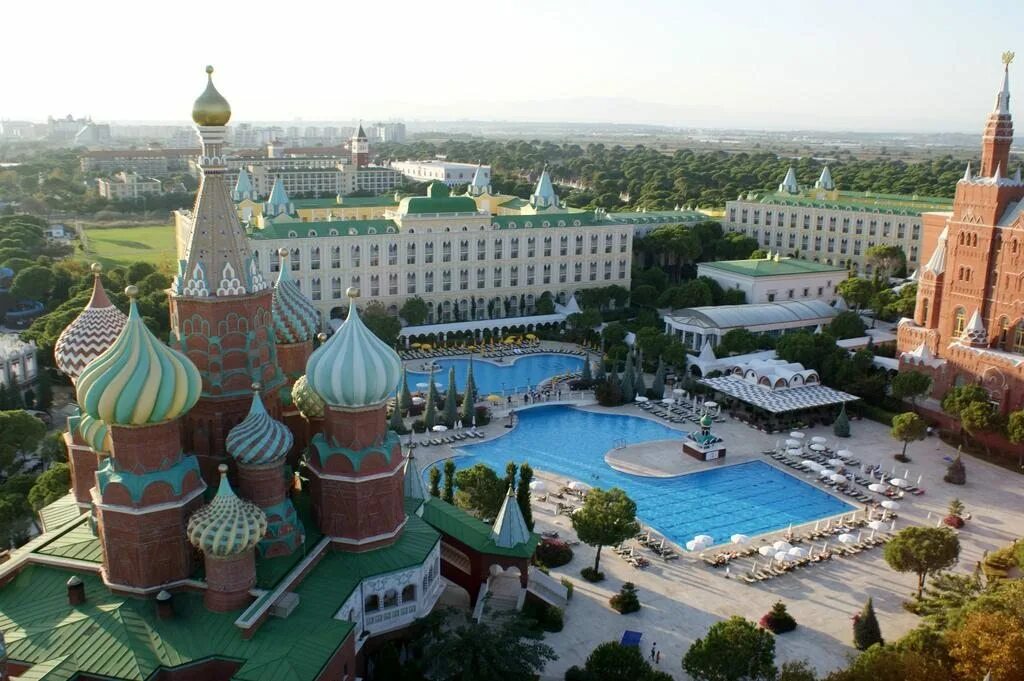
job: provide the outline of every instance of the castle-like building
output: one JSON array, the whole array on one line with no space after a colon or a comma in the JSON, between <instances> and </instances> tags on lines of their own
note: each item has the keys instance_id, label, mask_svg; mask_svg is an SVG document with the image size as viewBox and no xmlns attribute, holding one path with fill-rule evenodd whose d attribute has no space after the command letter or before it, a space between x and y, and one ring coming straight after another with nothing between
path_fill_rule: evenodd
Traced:
<instances>
[{"instance_id":1,"label":"castle-like building","mask_svg":"<svg viewBox=\"0 0 1024 681\"><path fill-rule=\"evenodd\" d=\"M29 672L33 678L204 680L357 679L373 649L431 611L445 587L458 584L475 604L495 578L511 579L524 597L537 536L530 532L511 490L493 527L424 492L421 474L387 425L386 412L403 370L399 357L359 320L359 290L350 288L347 318L329 339L318 335L318 313L283 266L272 284L257 265L225 180L224 141L231 108L214 86L211 77L191 113L202 143L199 161L202 173L188 241L169 292L171 325L169 344L157 339L144 324L130 286L128 315L110 303L96 265L92 300L55 346L57 367L72 379L81 411L70 420L65 438L72 475L72 494L41 512L42 535L17 551L0 568L0 681Z\"/></svg>"},{"instance_id":2,"label":"castle-like building","mask_svg":"<svg viewBox=\"0 0 1024 681\"><path fill-rule=\"evenodd\" d=\"M922 248L929 258L919 271L917 302L913 319L901 320L898 331L901 370L917 370L932 376L932 396L940 398L956 385L980 382L1003 413L1021 408L1024 403L1024 185L1019 168L1010 170L1010 150L1013 138L1008 69L1013 54L1004 54L1003 83L983 132L981 164L976 173L969 164L962 179L958 180L952 211L924 213Z\"/></svg>"}]
</instances>

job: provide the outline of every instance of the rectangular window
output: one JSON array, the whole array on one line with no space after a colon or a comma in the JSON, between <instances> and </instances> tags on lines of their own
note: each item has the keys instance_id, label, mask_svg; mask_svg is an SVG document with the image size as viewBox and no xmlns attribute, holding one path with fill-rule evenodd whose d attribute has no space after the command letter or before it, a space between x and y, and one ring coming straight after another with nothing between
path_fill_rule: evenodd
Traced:
<instances>
[{"instance_id":1,"label":"rectangular window","mask_svg":"<svg viewBox=\"0 0 1024 681\"><path fill-rule=\"evenodd\" d=\"M371 244L370 249L370 266L375 267L379 266L380 257L380 249L378 244Z\"/></svg>"},{"instance_id":2,"label":"rectangular window","mask_svg":"<svg viewBox=\"0 0 1024 681\"><path fill-rule=\"evenodd\" d=\"M394 266L398 264L398 245L395 243L389 243L388 246L388 266Z\"/></svg>"},{"instance_id":3,"label":"rectangular window","mask_svg":"<svg viewBox=\"0 0 1024 681\"><path fill-rule=\"evenodd\" d=\"M321 281L319 278L315 278L312 280L311 291L311 297L313 301L319 301L322 299L321 286Z\"/></svg>"},{"instance_id":4,"label":"rectangular window","mask_svg":"<svg viewBox=\"0 0 1024 681\"><path fill-rule=\"evenodd\" d=\"M427 242L424 249L425 259L425 264L432 264L434 261L434 246L433 242Z\"/></svg>"},{"instance_id":5,"label":"rectangular window","mask_svg":"<svg viewBox=\"0 0 1024 681\"><path fill-rule=\"evenodd\" d=\"M527 276L526 285L530 286L534 285L535 281L535 265L527 265Z\"/></svg>"},{"instance_id":6,"label":"rectangular window","mask_svg":"<svg viewBox=\"0 0 1024 681\"><path fill-rule=\"evenodd\" d=\"M442 262L450 262L452 257L452 249L450 241L444 241L442 244Z\"/></svg>"},{"instance_id":7,"label":"rectangular window","mask_svg":"<svg viewBox=\"0 0 1024 681\"><path fill-rule=\"evenodd\" d=\"M477 260L485 260L487 256L486 255L486 239L477 239Z\"/></svg>"},{"instance_id":8,"label":"rectangular window","mask_svg":"<svg viewBox=\"0 0 1024 681\"><path fill-rule=\"evenodd\" d=\"M407 244L407 264L414 265L416 261L416 245L413 241Z\"/></svg>"},{"instance_id":9,"label":"rectangular window","mask_svg":"<svg viewBox=\"0 0 1024 681\"><path fill-rule=\"evenodd\" d=\"M510 273L509 286L514 287L519 286L519 270L518 266L512 266L510 269Z\"/></svg>"},{"instance_id":10,"label":"rectangular window","mask_svg":"<svg viewBox=\"0 0 1024 681\"><path fill-rule=\"evenodd\" d=\"M340 277L333 277L331 281L331 295L332 299L340 299L342 291L341 290L341 281Z\"/></svg>"},{"instance_id":11,"label":"rectangular window","mask_svg":"<svg viewBox=\"0 0 1024 681\"><path fill-rule=\"evenodd\" d=\"M398 273L391 273L388 275L389 279L389 295L394 296L398 295Z\"/></svg>"},{"instance_id":12,"label":"rectangular window","mask_svg":"<svg viewBox=\"0 0 1024 681\"><path fill-rule=\"evenodd\" d=\"M623 260L619 260L619 279L625 279L627 272L627 261Z\"/></svg>"},{"instance_id":13,"label":"rectangular window","mask_svg":"<svg viewBox=\"0 0 1024 681\"><path fill-rule=\"evenodd\" d=\"M764 221L765 226L771 226L772 224L773 213L770 209L765 212L765 223Z\"/></svg>"},{"instance_id":14,"label":"rectangular window","mask_svg":"<svg viewBox=\"0 0 1024 681\"><path fill-rule=\"evenodd\" d=\"M597 254L598 250L598 234L592 234L590 238L590 254Z\"/></svg>"},{"instance_id":15,"label":"rectangular window","mask_svg":"<svg viewBox=\"0 0 1024 681\"><path fill-rule=\"evenodd\" d=\"M529 237L527 240L527 258L534 258L536 250L536 242L535 237Z\"/></svg>"},{"instance_id":16,"label":"rectangular window","mask_svg":"<svg viewBox=\"0 0 1024 681\"><path fill-rule=\"evenodd\" d=\"M493 271L493 288L502 288L502 267L495 267Z\"/></svg>"},{"instance_id":17,"label":"rectangular window","mask_svg":"<svg viewBox=\"0 0 1024 681\"><path fill-rule=\"evenodd\" d=\"M551 265L546 263L543 267L543 284L551 284Z\"/></svg>"},{"instance_id":18,"label":"rectangular window","mask_svg":"<svg viewBox=\"0 0 1024 681\"><path fill-rule=\"evenodd\" d=\"M759 225L760 223L760 210L756 209L753 211L753 215L752 224L755 225Z\"/></svg>"},{"instance_id":19,"label":"rectangular window","mask_svg":"<svg viewBox=\"0 0 1024 681\"><path fill-rule=\"evenodd\" d=\"M311 270L319 270L321 265L320 252L319 247L315 247L311 249L310 258Z\"/></svg>"},{"instance_id":20,"label":"rectangular window","mask_svg":"<svg viewBox=\"0 0 1024 681\"><path fill-rule=\"evenodd\" d=\"M612 261L605 261L604 266L604 280L610 280L612 272Z\"/></svg>"},{"instance_id":21,"label":"rectangular window","mask_svg":"<svg viewBox=\"0 0 1024 681\"><path fill-rule=\"evenodd\" d=\"M407 286L406 288L407 294L416 294L416 274L413 272L408 272L407 275Z\"/></svg>"},{"instance_id":22,"label":"rectangular window","mask_svg":"<svg viewBox=\"0 0 1024 681\"><path fill-rule=\"evenodd\" d=\"M627 252L628 239L628 235L626 233L622 233L619 237L619 252L623 253Z\"/></svg>"},{"instance_id":23,"label":"rectangular window","mask_svg":"<svg viewBox=\"0 0 1024 681\"><path fill-rule=\"evenodd\" d=\"M339 246L335 246L331 248L331 269L337 269L341 267L341 250Z\"/></svg>"},{"instance_id":24,"label":"rectangular window","mask_svg":"<svg viewBox=\"0 0 1024 681\"><path fill-rule=\"evenodd\" d=\"M552 238L549 236L543 238L544 240L543 253L544 257L550 257L552 253Z\"/></svg>"},{"instance_id":25,"label":"rectangular window","mask_svg":"<svg viewBox=\"0 0 1024 681\"><path fill-rule=\"evenodd\" d=\"M823 227L824 222L824 217L823 215L820 215L816 216L816 230L820 231Z\"/></svg>"},{"instance_id":26,"label":"rectangular window","mask_svg":"<svg viewBox=\"0 0 1024 681\"><path fill-rule=\"evenodd\" d=\"M460 280L459 284L460 290L468 290L469 286L469 271L463 268L460 272Z\"/></svg>"},{"instance_id":27,"label":"rectangular window","mask_svg":"<svg viewBox=\"0 0 1024 681\"><path fill-rule=\"evenodd\" d=\"M378 297L380 294L380 280L379 275L373 274L370 278L370 293L371 297Z\"/></svg>"},{"instance_id":28,"label":"rectangular window","mask_svg":"<svg viewBox=\"0 0 1024 681\"><path fill-rule=\"evenodd\" d=\"M500 238L494 239L494 259L499 260L503 258L503 242Z\"/></svg>"},{"instance_id":29,"label":"rectangular window","mask_svg":"<svg viewBox=\"0 0 1024 681\"><path fill-rule=\"evenodd\" d=\"M594 282L597 278L597 262L591 262L589 268L589 280Z\"/></svg>"},{"instance_id":30,"label":"rectangular window","mask_svg":"<svg viewBox=\"0 0 1024 681\"><path fill-rule=\"evenodd\" d=\"M460 240L460 261L464 262L468 261L469 257L469 240Z\"/></svg>"},{"instance_id":31,"label":"rectangular window","mask_svg":"<svg viewBox=\"0 0 1024 681\"><path fill-rule=\"evenodd\" d=\"M290 261L291 271L298 271L300 267L300 253L298 248L292 249Z\"/></svg>"},{"instance_id":32,"label":"rectangular window","mask_svg":"<svg viewBox=\"0 0 1024 681\"><path fill-rule=\"evenodd\" d=\"M442 289L445 293L451 291L451 270L442 270Z\"/></svg>"},{"instance_id":33,"label":"rectangular window","mask_svg":"<svg viewBox=\"0 0 1024 681\"><path fill-rule=\"evenodd\" d=\"M578 282L582 281L582 263L574 263L574 281Z\"/></svg>"},{"instance_id":34,"label":"rectangular window","mask_svg":"<svg viewBox=\"0 0 1024 681\"><path fill-rule=\"evenodd\" d=\"M510 258L515 259L519 257L519 241L518 237L513 237L510 241Z\"/></svg>"},{"instance_id":35,"label":"rectangular window","mask_svg":"<svg viewBox=\"0 0 1024 681\"><path fill-rule=\"evenodd\" d=\"M426 272L424 279L424 289L425 293L433 293L434 289L434 272Z\"/></svg>"},{"instance_id":36,"label":"rectangular window","mask_svg":"<svg viewBox=\"0 0 1024 681\"><path fill-rule=\"evenodd\" d=\"M575 241L575 255L582 255L583 251L583 239L582 235L577 235Z\"/></svg>"},{"instance_id":37,"label":"rectangular window","mask_svg":"<svg viewBox=\"0 0 1024 681\"><path fill-rule=\"evenodd\" d=\"M563 235L560 239L560 255L565 257L568 253L568 237Z\"/></svg>"},{"instance_id":38,"label":"rectangular window","mask_svg":"<svg viewBox=\"0 0 1024 681\"><path fill-rule=\"evenodd\" d=\"M741 223L743 224L747 224L748 220L748 210L746 209L742 209L741 214Z\"/></svg>"},{"instance_id":39,"label":"rectangular window","mask_svg":"<svg viewBox=\"0 0 1024 681\"><path fill-rule=\"evenodd\" d=\"M567 263L559 263L559 283L566 283L567 279Z\"/></svg>"},{"instance_id":40,"label":"rectangular window","mask_svg":"<svg viewBox=\"0 0 1024 681\"><path fill-rule=\"evenodd\" d=\"M810 215L806 214L803 217L803 228L807 230L810 226Z\"/></svg>"},{"instance_id":41,"label":"rectangular window","mask_svg":"<svg viewBox=\"0 0 1024 681\"><path fill-rule=\"evenodd\" d=\"M481 289L486 286L485 275L485 268L477 268L477 288Z\"/></svg>"}]
</instances>

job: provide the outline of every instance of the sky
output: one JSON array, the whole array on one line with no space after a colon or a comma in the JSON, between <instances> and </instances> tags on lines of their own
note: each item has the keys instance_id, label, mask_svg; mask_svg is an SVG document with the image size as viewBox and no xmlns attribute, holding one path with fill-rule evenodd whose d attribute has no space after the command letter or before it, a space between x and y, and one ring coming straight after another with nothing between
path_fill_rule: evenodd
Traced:
<instances>
[{"instance_id":1,"label":"sky","mask_svg":"<svg viewBox=\"0 0 1024 681\"><path fill-rule=\"evenodd\" d=\"M6 2L0 56L3 72L0 118L42 120L48 115L90 115L97 120L188 122L192 101L203 90L205 64L215 65L215 83L232 105L235 121L482 120L613 122L720 128L978 132L983 125L1001 81L1000 53L1015 49L1021 56L1011 70L1011 91L1024 92L1024 3L1007 1L895 0L749 2L745 0L521 0L342 2L259 0L155 3L121 0L89 2Z\"/></svg>"}]
</instances>

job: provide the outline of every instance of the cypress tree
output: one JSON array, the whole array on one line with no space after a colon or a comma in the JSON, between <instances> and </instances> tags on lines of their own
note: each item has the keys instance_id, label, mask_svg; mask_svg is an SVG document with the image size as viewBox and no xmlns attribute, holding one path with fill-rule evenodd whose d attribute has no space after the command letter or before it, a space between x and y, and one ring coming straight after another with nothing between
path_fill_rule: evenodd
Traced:
<instances>
[{"instance_id":1,"label":"cypress tree","mask_svg":"<svg viewBox=\"0 0 1024 681\"><path fill-rule=\"evenodd\" d=\"M599 381L604 381L606 378L606 374L603 355L598 359L596 370L594 374L594 380Z\"/></svg>"},{"instance_id":2,"label":"cypress tree","mask_svg":"<svg viewBox=\"0 0 1024 681\"><path fill-rule=\"evenodd\" d=\"M532 517L532 509L530 501L530 484L533 479L533 473L532 468L527 462L523 462L520 466L519 471L519 484L516 495L517 502L528 528L532 531L534 527L534 521Z\"/></svg>"},{"instance_id":3,"label":"cypress tree","mask_svg":"<svg viewBox=\"0 0 1024 681\"><path fill-rule=\"evenodd\" d=\"M447 393L446 393L444 409L445 419L446 426L453 427L458 418L457 391L455 376L455 370L452 366L449 371Z\"/></svg>"},{"instance_id":4,"label":"cypress tree","mask_svg":"<svg viewBox=\"0 0 1024 681\"><path fill-rule=\"evenodd\" d=\"M408 413L412 405L412 396L408 384L408 377L406 368L403 366L401 389L398 404L399 409L404 413Z\"/></svg>"},{"instance_id":5,"label":"cypress tree","mask_svg":"<svg viewBox=\"0 0 1024 681\"><path fill-rule=\"evenodd\" d=\"M593 376L589 356L589 352L584 361L581 374L581 379L584 381L589 382L593 380Z\"/></svg>"},{"instance_id":6,"label":"cypress tree","mask_svg":"<svg viewBox=\"0 0 1024 681\"><path fill-rule=\"evenodd\" d=\"M428 474L429 480L429 494L434 497L440 497L440 492L441 470L436 466L432 466Z\"/></svg>"},{"instance_id":7,"label":"cypress tree","mask_svg":"<svg viewBox=\"0 0 1024 681\"><path fill-rule=\"evenodd\" d=\"M433 373L430 374L429 385L424 412L424 423L428 429L432 429L437 424L437 409L435 400L435 396L437 392L433 378Z\"/></svg>"},{"instance_id":8,"label":"cypress tree","mask_svg":"<svg viewBox=\"0 0 1024 681\"><path fill-rule=\"evenodd\" d=\"M845 403L843 403L841 410L833 425L834 434L838 437L846 438L850 436L850 428L849 419L846 412Z\"/></svg>"},{"instance_id":9,"label":"cypress tree","mask_svg":"<svg viewBox=\"0 0 1024 681\"><path fill-rule=\"evenodd\" d=\"M518 471L517 466L513 461L509 461L506 466L506 474L504 480L504 489L506 490L510 487L514 487L516 479L517 471Z\"/></svg>"},{"instance_id":10,"label":"cypress tree","mask_svg":"<svg viewBox=\"0 0 1024 681\"><path fill-rule=\"evenodd\" d=\"M623 402L628 403L633 402L635 398L635 387L632 361L627 359L621 382L621 386Z\"/></svg>"},{"instance_id":11,"label":"cypress tree","mask_svg":"<svg viewBox=\"0 0 1024 681\"><path fill-rule=\"evenodd\" d=\"M665 367L663 359L659 357L658 363L651 389L655 394L655 399L659 399L663 397L665 388L664 380L665 378Z\"/></svg>"},{"instance_id":12,"label":"cypress tree","mask_svg":"<svg viewBox=\"0 0 1024 681\"><path fill-rule=\"evenodd\" d=\"M393 431L400 434L406 432L406 430L400 406L397 400L392 411L389 423L389 428Z\"/></svg>"},{"instance_id":13,"label":"cypress tree","mask_svg":"<svg viewBox=\"0 0 1024 681\"><path fill-rule=\"evenodd\" d=\"M863 611L854 617L853 627L854 645L859 650L865 650L876 643L884 645L884 641L881 634L879 624L873 606L872 598L869 598Z\"/></svg>"},{"instance_id":14,"label":"cypress tree","mask_svg":"<svg viewBox=\"0 0 1024 681\"><path fill-rule=\"evenodd\" d=\"M636 394L645 395L646 393L646 387L644 375L642 351L637 354L636 370L635 373L634 387Z\"/></svg>"},{"instance_id":15,"label":"cypress tree","mask_svg":"<svg viewBox=\"0 0 1024 681\"><path fill-rule=\"evenodd\" d=\"M442 499L449 503L454 503L455 473L455 465L453 460L449 459L444 462L444 485Z\"/></svg>"}]
</instances>

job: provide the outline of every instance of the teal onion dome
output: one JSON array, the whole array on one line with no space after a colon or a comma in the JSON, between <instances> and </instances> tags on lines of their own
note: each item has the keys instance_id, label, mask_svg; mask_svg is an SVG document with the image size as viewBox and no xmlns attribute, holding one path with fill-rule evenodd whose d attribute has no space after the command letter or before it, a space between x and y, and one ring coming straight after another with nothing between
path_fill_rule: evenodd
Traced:
<instances>
[{"instance_id":1,"label":"teal onion dome","mask_svg":"<svg viewBox=\"0 0 1024 681\"><path fill-rule=\"evenodd\" d=\"M241 465L257 465L270 464L280 461L290 450L294 442L294 438L290 430L282 423L272 418L265 408L256 383L251 407L246 417L228 432L225 443L226 451Z\"/></svg>"},{"instance_id":2,"label":"teal onion dome","mask_svg":"<svg viewBox=\"0 0 1024 681\"><path fill-rule=\"evenodd\" d=\"M713 420L711 416L707 414L703 415L700 420L700 425L704 427L710 428L713 424Z\"/></svg>"},{"instance_id":3,"label":"teal onion dome","mask_svg":"<svg viewBox=\"0 0 1024 681\"><path fill-rule=\"evenodd\" d=\"M301 291L295 280L291 278L290 269L287 262L288 250L282 247L279 252L281 263L278 280L274 289L272 301L272 313L276 342L281 344L298 343L310 341L315 337L319 323L319 315L312 303Z\"/></svg>"},{"instance_id":4,"label":"teal onion dome","mask_svg":"<svg viewBox=\"0 0 1024 681\"><path fill-rule=\"evenodd\" d=\"M291 390L291 394L292 402L302 415L304 417L308 419L315 418L322 418L324 414L325 402L312 389L309 384L305 375L297 379Z\"/></svg>"},{"instance_id":5,"label":"teal onion dome","mask_svg":"<svg viewBox=\"0 0 1024 681\"><path fill-rule=\"evenodd\" d=\"M109 432L109 427L102 421L94 418L87 414L85 414L80 417L78 428L79 432L90 448L97 452L107 454L111 452L111 444Z\"/></svg>"},{"instance_id":6,"label":"teal onion dome","mask_svg":"<svg viewBox=\"0 0 1024 681\"><path fill-rule=\"evenodd\" d=\"M138 310L135 298L138 289L130 285L125 291L131 299L129 315L124 327L114 343L85 367L76 384L78 402L85 413L110 425L135 426L159 423L180 417L195 405L201 392L201 378L197 368L186 356L162 343L148 330Z\"/></svg>"},{"instance_id":7,"label":"teal onion dome","mask_svg":"<svg viewBox=\"0 0 1024 681\"><path fill-rule=\"evenodd\" d=\"M240 554L255 547L267 532L267 517L257 505L236 496L227 479L227 466L221 463L219 470L221 478L218 490L212 501L198 510L190 517L187 528L187 534L190 542L207 556L228 557Z\"/></svg>"},{"instance_id":8,"label":"teal onion dome","mask_svg":"<svg viewBox=\"0 0 1024 681\"><path fill-rule=\"evenodd\" d=\"M402 363L397 353L368 329L360 319L355 303L359 294L357 289L351 288L347 291L350 298L350 306L347 318L334 335L311 355L306 365L306 377L311 387L328 405L353 408L381 405L397 387L402 369Z\"/></svg>"}]
</instances>

